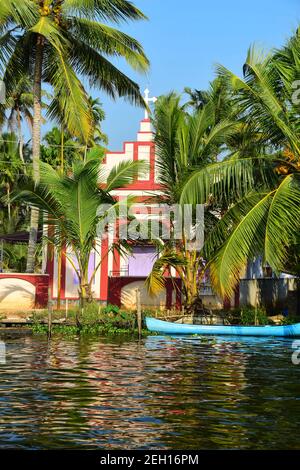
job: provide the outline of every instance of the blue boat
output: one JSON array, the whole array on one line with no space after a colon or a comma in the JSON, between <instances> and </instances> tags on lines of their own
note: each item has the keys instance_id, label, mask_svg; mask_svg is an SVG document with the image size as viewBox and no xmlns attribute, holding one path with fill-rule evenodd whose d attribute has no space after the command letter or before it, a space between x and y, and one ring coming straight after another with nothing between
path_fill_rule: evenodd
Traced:
<instances>
[{"instance_id":1,"label":"blue boat","mask_svg":"<svg viewBox=\"0 0 300 470\"><path fill-rule=\"evenodd\" d=\"M203 335L224 335L247 336L259 336L264 337L268 336L277 337L300 337L300 323L291 325L275 326L265 325L267 326L238 326L216 325L203 325L183 324L164 321L149 317L146 317L146 324L149 331L173 335L192 335L196 334Z\"/></svg>"}]
</instances>

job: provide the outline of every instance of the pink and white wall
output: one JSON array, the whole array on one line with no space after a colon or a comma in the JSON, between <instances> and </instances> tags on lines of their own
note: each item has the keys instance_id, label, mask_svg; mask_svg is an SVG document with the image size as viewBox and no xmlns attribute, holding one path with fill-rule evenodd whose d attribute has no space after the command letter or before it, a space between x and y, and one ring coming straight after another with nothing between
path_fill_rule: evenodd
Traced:
<instances>
[{"instance_id":1,"label":"pink and white wall","mask_svg":"<svg viewBox=\"0 0 300 470\"><path fill-rule=\"evenodd\" d=\"M157 255L154 247L133 247L133 255L121 256L116 250L112 251L110 248L115 241L113 232L109 231L107 239L95 239L96 248L92 253L90 260L90 272L102 261L94 279L93 286L94 298L99 301L130 307L134 301L134 292L138 286L141 290L141 296L143 305L151 307L152 306L170 307L175 304L180 305L180 294L176 293L172 282L167 281L165 292L156 298L149 297L144 287L144 282L151 270ZM104 161L104 167L108 173L116 165L124 161L134 161L141 160L147 162L149 170L140 175L130 186L113 191L113 196L118 200L131 196L136 197L141 206L145 207L145 201L156 195L161 194L162 189L157 180L157 169L155 159L155 149L150 120L145 119L140 122L140 127L136 141L128 141L123 144L123 150L119 152L107 152ZM78 300L78 280L70 261L63 254L62 259L62 272L60 297L62 301L67 300L74 301ZM57 258L50 247L48 249L46 266L46 271L49 275L50 293L52 300L57 298L57 287L58 267ZM154 211L156 204L151 204ZM68 253L68 257L72 257L72 253ZM137 214L139 209L137 204Z\"/></svg>"},{"instance_id":2,"label":"pink and white wall","mask_svg":"<svg viewBox=\"0 0 300 470\"><path fill-rule=\"evenodd\" d=\"M14 311L20 310L20 311L36 309L42 308L46 308L48 304L48 294L49 276L46 274L41 274L5 273L0 273L0 310L5 311L13 310Z\"/></svg>"}]
</instances>

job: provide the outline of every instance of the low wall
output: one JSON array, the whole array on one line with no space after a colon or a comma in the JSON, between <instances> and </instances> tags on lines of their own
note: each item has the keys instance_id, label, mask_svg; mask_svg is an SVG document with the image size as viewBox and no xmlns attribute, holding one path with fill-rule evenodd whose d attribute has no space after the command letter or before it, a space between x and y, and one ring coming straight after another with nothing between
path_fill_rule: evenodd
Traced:
<instances>
[{"instance_id":1,"label":"low wall","mask_svg":"<svg viewBox=\"0 0 300 470\"><path fill-rule=\"evenodd\" d=\"M165 283L165 290L158 297L150 297L147 293L144 285L146 277L135 276L113 277L109 278L108 287L108 303L120 306L122 305L127 308L136 308L136 303L135 292L138 287L141 291L141 303L143 308L152 307L158 307L170 309L174 307L181 309L181 294L180 290L181 284L181 279L176 279L166 278ZM175 283L178 287L175 289L174 285Z\"/></svg>"},{"instance_id":2,"label":"low wall","mask_svg":"<svg viewBox=\"0 0 300 470\"><path fill-rule=\"evenodd\" d=\"M12 310L19 311L30 310L36 308L46 308L48 304L48 296L49 276L47 275L22 273L0 273L0 310Z\"/></svg>"},{"instance_id":3,"label":"low wall","mask_svg":"<svg viewBox=\"0 0 300 470\"><path fill-rule=\"evenodd\" d=\"M262 305L266 308L267 312L271 314L286 311L291 314L298 315L300 314L300 309L299 286L300 280L296 278L262 278L258 279L242 279L240 282L240 307L249 306L254 307Z\"/></svg>"}]
</instances>

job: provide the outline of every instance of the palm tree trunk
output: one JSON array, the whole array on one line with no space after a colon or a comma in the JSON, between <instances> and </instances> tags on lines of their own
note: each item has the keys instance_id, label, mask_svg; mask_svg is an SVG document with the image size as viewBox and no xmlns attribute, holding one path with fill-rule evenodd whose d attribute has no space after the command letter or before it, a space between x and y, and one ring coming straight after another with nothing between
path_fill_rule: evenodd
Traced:
<instances>
[{"instance_id":1,"label":"palm tree trunk","mask_svg":"<svg viewBox=\"0 0 300 470\"><path fill-rule=\"evenodd\" d=\"M62 264L62 250L60 249L58 253L58 264L57 285L57 310L59 311L61 307L61 284ZM60 163L62 175L64 172L64 128L62 124L61 129L61 161Z\"/></svg>"},{"instance_id":2,"label":"palm tree trunk","mask_svg":"<svg viewBox=\"0 0 300 470\"><path fill-rule=\"evenodd\" d=\"M88 271L88 265L87 265L82 269L80 271L80 286L79 290L80 302L80 309L79 314L76 318L77 325L79 328L81 324L80 319L84 314L85 309L86 305L92 301L93 300L93 296L91 288L91 280L89 283L88 276L89 278Z\"/></svg>"},{"instance_id":3,"label":"palm tree trunk","mask_svg":"<svg viewBox=\"0 0 300 470\"><path fill-rule=\"evenodd\" d=\"M64 127L62 124L61 129L61 167L62 175L64 172Z\"/></svg>"},{"instance_id":4,"label":"palm tree trunk","mask_svg":"<svg viewBox=\"0 0 300 470\"><path fill-rule=\"evenodd\" d=\"M200 311L204 310L203 309L202 301L199 296L198 285L198 273L197 252L193 251L185 250L185 258L187 262L186 270L186 277L185 281L186 285L186 289L185 310L188 315L193 315Z\"/></svg>"},{"instance_id":5,"label":"palm tree trunk","mask_svg":"<svg viewBox=\"0 0 300 470\"><path fill-rule=\"evenodd\" d=\"M11 217L11 209L10 192L10 186L8 182L7 185L7 201L8 215L8 219L10 223Z\"/></svg>"},{"instance_id":6,"label":"palm tree trunk","mask_svg":"<svg viewBox=\"0 0 300 470\"><path fill-rule=\"evenodd\" d=\"M25 163L24 159L23 150L24 144L22 131L21 122L21 116L20 109L18 106L17 111L17 126L18 130L19 146L19 155L21 160L23 164ZM26 169L24 165L24 172L26 175Z\"/></svg>"},{"instance_id":7,"label":"palm tree trunk","mask_svg":"<svg viewBox=\"0 0 300 470\"><path fill-rule=\"evenodd\" d=\"M36 184L38 184L40 176L40 171L39 167L40 157L41 129L42 116L41 115L41 84L42 78L43 52L44 40L42 36L38 34L37 41L35 63L34 80L33 93L34 97L33 114L33 131L32 140L33 162L33 176ZM39 213L38 209L32 208L31 211L30 230L28 248L26 272L30 273L34 272L35 266L35 255L37 240Z\"/></svg>"},{"instance_id":8,"label":"palm tree trunk","mask_svg":"<svg viewBox=\"0 0 300 470\"><path fill-rule=\"evenodd\" d=\"M58 252L58 258L57 263L58 261L57 272L57 310L59 311L61 307L61 288L62 282L61 284L62 270L62 248L60 248Z\"/></svg>"}]
</instances>

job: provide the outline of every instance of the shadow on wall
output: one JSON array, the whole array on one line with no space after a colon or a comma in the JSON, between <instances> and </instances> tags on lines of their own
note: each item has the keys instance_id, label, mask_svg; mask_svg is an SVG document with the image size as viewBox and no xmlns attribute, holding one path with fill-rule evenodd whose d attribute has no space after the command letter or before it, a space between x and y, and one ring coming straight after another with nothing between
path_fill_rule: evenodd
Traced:
<instances>
[{"instance_id":1,"label":"shadow on wall","mask_svg":"<svg viewBox=\"0 0 300 470\"><path fill-rule=\"evenodd\" d=\"M141 303L142 307L158 307L165 308L166 302L166 291L165 289L158 295L154 297L149 296L146 289L144 280L136 281L126 285L122 288L121 293L121 303L123 307L130 309L136 308L136 289L139 288L141 292Z\"/></svg>"},{"instance_id":2,"label":"shadow on wall","mask_svg":"<svg viewBox=\"0 0 300 470\"><path fill-rule=\"evenodd\" d=\"M13 278L4 278L0 280L0 310L28 310L34 308L35 304L35 300L36 288L33 284L27 281L21 279Z\"/></svg>"},{"instance_id":3,"label":"shadow on wall","mask_svg":"<svg viewBox=\"0 0 300 470\"><path fill-rule=\"evenodd\" d=\"M249 306L253 307L264 306L268 314L282 313L286 310L288 313L299 314L299 279L295 278L261 278L259 279L242 279L240 282L240 307Z\"/></svg>"}]
</instances>

